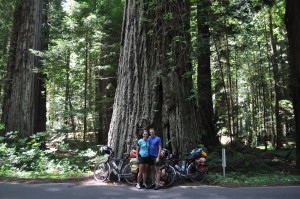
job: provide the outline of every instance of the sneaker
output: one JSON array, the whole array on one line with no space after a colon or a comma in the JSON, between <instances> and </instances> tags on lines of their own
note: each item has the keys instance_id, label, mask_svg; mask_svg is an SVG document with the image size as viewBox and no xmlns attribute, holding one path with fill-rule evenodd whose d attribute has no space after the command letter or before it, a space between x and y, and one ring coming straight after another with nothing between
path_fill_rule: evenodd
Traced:
<instances>
[{"instance_id":1,"label":"sneaker","mask_svg":"<svg viewBox=\"0 0 300 199\"><path fill-rule=\"evenodd\" d=\"M136 183L136 188L139 189L141 189L141 187L139 183L137 185Z\"/></svg>"},{"instance_id":2,"label":"sneaker","mask_svg":"<svg viewBox=\"0 0 300 199\"><path fill-rule=\"evenodd\" d=\"M147 189L151 189L155 188L155 185L153 184L149 186L147 186Z\"/></svg>"},{"instance_id":3,"label":"sneaker","mask_svg":"<svg viewBox=\"0 0 300 199\"><path fill-rule=\"evenodd\" d=\"M160 189L159 185L156 185L154 188L154 190L159 190Z\"/></svg>"}]
</instances>

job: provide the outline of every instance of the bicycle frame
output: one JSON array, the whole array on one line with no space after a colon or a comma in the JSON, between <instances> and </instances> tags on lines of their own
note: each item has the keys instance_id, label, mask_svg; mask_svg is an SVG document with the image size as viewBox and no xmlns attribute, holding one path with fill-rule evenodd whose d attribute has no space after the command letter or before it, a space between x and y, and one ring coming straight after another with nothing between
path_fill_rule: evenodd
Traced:
<instances>
[{"instance_id":1,"label":"bicycle frame","mask_svg":"<svg viewBox=\"0 0 300 199\"><path fill-rule=\"evenodd\" d=\"M186 158L184 159L177 160L179 161L177 162L181 164L177 165L179 164L174 164L174 160L173 162L173 166L176 172L176 174L178 177L185 178L189 178L187 171L188 167L191 163L191 160L189 160Z\"/></svg>"},{"instance_id":2,"label":"bicycle frame","mask_svg":"<svg viewBox=\"0 0 300 199\"><path fill-rule=\"evenodd\" d=\"M193 181L202 181L205 180L207 172L207 165L204 163L200 165L200 168L194 159L189 158L189 154L185 154L185 158L177 160L179 164L174 164L175 160L173 160L173 165L172 165L176 172L176 176L181 178L185 178L189 179ZM190 172L194 171L193 172L193 173ZM198 180L195 179L199 178L198 179ZM199 179L200 177L200 180Z\"/></svg>"},{"instance_id":3,"label":"bicycle frame","mask_svg":"<svg viewBox=\"0 0 300 199\"><path fill-rule=\"evenodd\" d=\"M124 178L129 184L133 184L134 179L136 178L134 173L131 173L129 169L130 169L129 155L127 153L123 155L126 155L125 158L115 158L113 154L114 154L112 150L109 155L105 161L102 161L98 163L95 167L94 172L94 176L95 180L99 180L104 181L107 179L111 179L110 178L111 173L113 173L118 177L118 181L121 181L121 178ZM99 177L99 172L101 173ZM129 163L126 162L128 161Z\"/></svg>"}]
</instances>

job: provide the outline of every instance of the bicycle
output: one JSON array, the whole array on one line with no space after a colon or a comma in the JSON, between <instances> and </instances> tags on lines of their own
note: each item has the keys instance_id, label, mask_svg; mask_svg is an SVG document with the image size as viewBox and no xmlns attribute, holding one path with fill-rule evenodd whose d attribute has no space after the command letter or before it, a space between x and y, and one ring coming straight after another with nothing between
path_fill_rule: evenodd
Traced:
<instances>
[{"instance_id":1,"label":"bicycle","mask_svg":"<svg viewBox=\"0 0 300 199\"><path fill-rule=\"evenodd\" d=\"M176 178L176 172L174 168L170 162L172 162L172 154L166 149L162 149L161 154L161 158L163 158L164 163L160 168L160 181L162 181L164 186L168 187L172 185Z\"/></svg>"},{"instance_id":2,"label":"bicycle","mask_svg":"<svg viewBox=\"0 0 300 199\"><path fill-rule=\"evenodd\" d=\"M208 167L206 163L206 159L203 155L199 154L203 151L193 151L190 153L186 153L184 159L178 161L178 164L174 164L174 167L176 171L176 176L183 178L187 178L191 180L193 182L203 182L207 177L207 175Z\"/></svg>"},{"instance_id":3,"label":"bicycle","mask_svg":"<svg viewBox=\"0 0 300 199\"><path fill-rule=\"evenodd\" d=\"M133 185L137 183L137 173L135 173L131 172L132 163L130 161L129 154L124 154L126 158L118 158L114 157L114 154L113 149L107 146L102 146L100 149L101 154L106 154L108 155L107 159L96 164L95 168L94 169L94 179L97 181L105 181L110 178L111 173L113 173L118 177L118 181L121 181L122 177L129 184Z\"/></svg>"}]
</instances>

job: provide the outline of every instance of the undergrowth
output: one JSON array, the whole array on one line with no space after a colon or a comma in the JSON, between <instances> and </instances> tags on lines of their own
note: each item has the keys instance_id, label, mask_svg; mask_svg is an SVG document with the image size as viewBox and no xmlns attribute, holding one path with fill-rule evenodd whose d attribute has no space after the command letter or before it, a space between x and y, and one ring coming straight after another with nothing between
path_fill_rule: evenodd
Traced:
<instances>
[{"instance_id":1,"label":"undergrowth","mask_svg":"<svg viewBox=\"0 0 300 199\"><path fill-rule=\"evenodd\" d=\"M18 138L18 132L8 132L5 137L0 137L0 176L17 177L45 177L62 178L72 176L80 176L91 172L91 169L99 157L97 154L97 146L89 146L86 144L70 142L64 138L48 141L49 137L44 133L38 133L28 138Z\"/></svg>"},{"instance_id":2,"label":"undergrowth","mask_svg":"<svg viewBox=\"0 0 300 199\"><path fill-rule=\"evenodd\" d=\"M38 133L28 138L19 138L17 132L8 132L5 137L0 137L0 177L35 178L58 178L79 177L92 174L95 163L105 157L98 155L99 146L93 143L83 143L77 140L68 139L64 136L60 135L55 135L55 137L51 137L45 133ZM221 148L216 148L208 152L208 159L209 171L206 183L211 184L258 184L282 182L300 182L300 176L295 168L295 149L291 148L287 148L279 150L265 150L249 147L239 144L233 144L226 147L226 159L225 178L223 175Z\"/></svg>"}]
</instances>

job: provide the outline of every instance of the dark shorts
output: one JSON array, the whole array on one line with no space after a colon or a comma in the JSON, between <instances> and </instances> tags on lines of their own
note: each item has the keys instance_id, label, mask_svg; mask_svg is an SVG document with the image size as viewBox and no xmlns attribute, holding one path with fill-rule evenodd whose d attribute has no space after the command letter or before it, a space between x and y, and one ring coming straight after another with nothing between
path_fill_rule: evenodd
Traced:
<instances>
[{"instance_id":1,"label":"dark shorts","mask_svg":"<svg viewBox=\"0 0 300 199\"><path fill-rule=\"evenodd\" d=\"M147 157L142 157L139 155L138 159L139 157L139 164L148 164L149 162L149 156Z\"/></svg>"},{"instance_id":2,"label":"dark shorts","mask_svg":"<svg viewBox=\"0 0 300 199\"><path fill-rule=\"evenodd\" d=\"M152 166L161 166L161 160L158 162L156 162L156 158L158 157L154 156L151 156L150 154L149 159L149 165Z\"/></svg>"}]
</instances>

